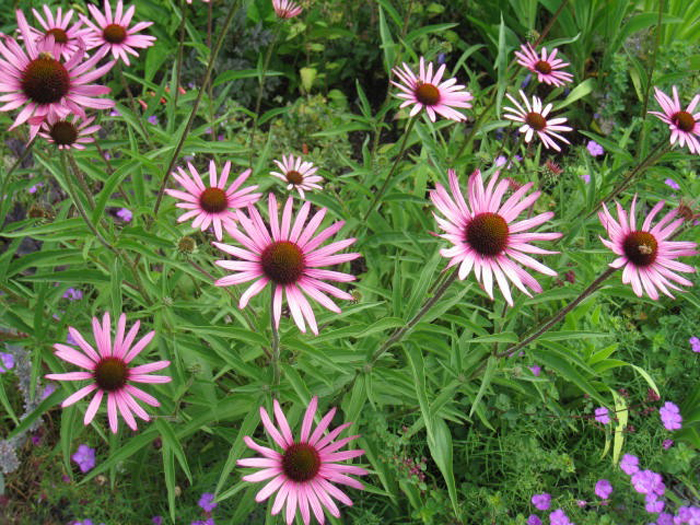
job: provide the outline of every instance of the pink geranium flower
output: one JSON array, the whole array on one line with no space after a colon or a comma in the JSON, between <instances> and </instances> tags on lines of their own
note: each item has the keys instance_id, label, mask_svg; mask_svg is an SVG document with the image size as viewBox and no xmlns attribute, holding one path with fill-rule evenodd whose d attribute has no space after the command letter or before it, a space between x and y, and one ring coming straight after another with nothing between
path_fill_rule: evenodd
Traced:
<instances>
[{"instance_id":1,"label":"pink geranium flower","mask_svg":"<svg viewBox=\"0 0 700 525\"><path fill-rule=\"evenodd\" d=\"M287 189L290 190L296 188L302 199L305 198L304 190L309 191L313 189L322 189L318 182L324 180L319 176L315 174L319 168L314 166L312 162L307 161L303 161L301 157L295 157L291 154L287 157L282 155L282 161L274 160L281 172L271 172L271 175L287 183Z\"/></svg>"},{"instance_id":2,"label":"pink geranium flower","mask_svg":"<svg viewBox=\"0 0 700 525\"><path fill-rule=\"evenodd\" d=\"M273 7L277 16L281 18L288 19L298 16L302 12L302 8L293 1L291 0L272 0Z\"/></svg>"},{"instance_id":3,"label":"pink geranium flower","mask_svg":"<svg viewBox=\"0 0 700 525\"><path fill-rule=\"evenodd\" d=\"M235 273L215 281L217 286L228 286L256 280L241 296L239 308L245 308L250 299L262 291L269 282L273 288L273 313L275 324L279 326L283 295L286 295L293 319L301 331L305 333L305 319L314 334L319 334L314 314L305 294L333 312L340 313L340 309L325 293L341 299L352 300L352 295L323 281L349 282L355 280L354 275L320 268L350 261L360 257L359 253L335 254L355 242L354 238L340 240L323 247L319 246L343 227L344 221L337 222L315 235L327 211L325 207L315 214L305 227L311 204L306 201L293 222L292 217L293 198L290 196L285 205L280 225L278 214L278 206L274 195L270 192L268 202L269 230L256 208L249 207L247 216L239 210L236 215L244 231L228 228L227 232L245 247L241 248L214 242L215 246L238 260L217 260L216 264Z\"/></svg>"},{"instance_id":4,"label":"pink geranium flower","mask_svg":"<svg viewBox=\"0 0 700 525\"><path fill-rule=\"evenodd\" d=\"M93 318L92 325L97 351L92 347L74 327L68 327L70 334L82 351L60 343L54 345L56 356L87 371L72 372L46 375L47 379L70 381L90 380L91 382L64 400L61 406L65 407L73 404L96 390L84 417L84 424L88 425L93 419L105 394L107 398L108 419L111 431L116 434L118 427L118 410L130 428L137 430L134 414L147 422L150 418L144 409L136 402L135 398L155 407L160 405L156 399L130 383L166 383L171 381L171 377L149 374L166 367L171 363L164 360L133 367L129 366L131 362L146 346L156 333L152 330L132 346L140 325L138 320L126 335L126 314L121 314L117 326L117 332L113 345L111 338L111 325L109 313L104 313L101 327L97 318Z\"/></svg>"},{"instance_id":5,"label":"pink geranium flower","mask_svg":"<svg viewBox=\"0 0 700 525\"><path fill-rule=\"evenodd\" d=\"M670 143L675 144L677 140L682 148L687 143L689 149L691 153L700 154L700 142L697 137L700 137L700 112L695 112L697 106L700 101L700 94L695 95L686 109L682 110L676 86L672 86L673 98L671 98L655 86L655 98L663 110L662 112L650 111L649 113L654 115L666 123L671 131Z\"/></svg>"},{"instance_id":6,"label":"pink geranium flower","mask_svg":"<svg viewBox=\"0 0 700 525\"><path fill-rule=\"evenodd\" d=\"M692 286L692 282L674 272L691 273L695 271L693 267L675 260L680 256L697 255L695 242L670 241L669 238L683 222L683 218L674 219L678 211L672 210L652 228L651 222L664 205L664 200L657 203L646 217L640 229L637 228L636 215L636 194L629 214L617 203L618 220L614 219L605 205L598 215L611 240L606 240L601 237L601 241L619 257L609 265L614 268L624 268L621 281L625 284L631 284L635 294L641 298L644 290L650 298L655 300L659 298L658 289L668 296L673 297L668 289L682 290L671 281L687 286Z\"/></svg>"},{"instance_id":7,"label":"pink geranium flower","mask_svg":"<svg viewBox=\"0 0 700 525\"><path fill-rule=\"evenodd\" d=\"M71 8L64 15L61 7L58 7L55 16L47 5L43 5L44 17L33 7L32 11L35 17L43 29L43 31L30 27L30 31L34 36L36 40L42 39L52 35L56 46L63 55L64 59L68 60L81 47L83 40L89 32L89 29L82 27L83 22L79 20L69 27L74 12Z\"/></svg>"},{"instance_id":8,"label":"pink geranium flower","mask_svg":"<svg viewBox=\"0 0 700 525\"><path fill-rule=\"evenodd\" d=\"M485 189L480 171L476 170L469 179L468 192L468 204L464 199L454 170L448 170L451 194L439 183L430 193L431 200L443 218L433 213L440 227L445 233L440 236L454 244L451 248L441 249L440 254L451 259L447 267L459 265L458 275L460 279L465 279L473 269L477 280L482 284L489 297L493 300L493 285L494 277L509 305L514 306L508 282L509 280L526 295L531 296L528 287L538 293L542 291L540 283L515 263L519 263L546 275L555 276L557 273L526 254L554 254L559 253L534 246L529 242L536 241L553 240L561 237L562 233L524 233L550 220L554 214L546 212L527 219L515 222L520 213L534 204L541 192L537 191L525 197L526 193L532 188L533 183L527 183L514 192L502 205L501 202L509 186L508 179L498 180L498 173L494 173Z\"/></svg>"},{"instance_id":9,"label":"pink geranium flower","mask_svg":"<svg viewBox=\"0 0 700 525\"><path fill-rule=\"evenodd\" d=\"M115 62L110 62L93 69L105 54L99 53L84 61L84 48L80 48L66 61L61 58L61 48L56 44L54 36L50 34L44 39L36 41L21 11L17 11L19 29L27 52L12 38L6 37L0 43L0 93L6 93L0 97L0 102L5 102L0 111L9 111L23 107L10 129L14 128L29 120L34 127L32 132L36 133L39 125L49 113L54 113L63 118L71 112L85 118L84 107L99 109L107 109L115 106L112 100L97 97L110 92L110 88L90 83L108 73Z\"/></svg>"},{"instance_id":10,"label":"pink geranium flower","mask_svg":"<svg viewBox=\"0 0 700 525\"><path fill-rule=\"evenodd\" d=\"M130 64L128 54L139 57L134 48L146 48L152 46L157 38L153 36L136 34L154 23L152 22L139 22L130 28L129 25L135 12L135 5L131 5L124 14L122 0L118 0L114 14L109 0L105 0L105 10L104 14L92 4L88 4L88 9L95 20L96 24L85 17L82 18L92 32L89 36L88 47L89 49L101 46L107 52L111 51L115 59L121 59L126 65Z\"/></svg>"},{"instance_id":11,"label":"pink geranium flower","mask_svg":"<svg viewBox=\"0 0 700 525\"><path fill-rule=\"evenodd\" d=\"M74 115L64 118L60 118L54 114L50 114L40 127L39 135L46 139L49 142L54 144L60 149L67 149L74 148L80 150L86 149L84 145L96 141L92 135L100 129L100 125L90 125L95 121L95 116L84 119Z\"/></svg>"},{"instance_id":12,"label":"pink geranium flower","mask_svg":"<svg viewBox=\"0 0 700 525\"><path fill-rule=\"evenodd\" d=\"M255 203L263 195L259 193L251 193L259 187L254 185L239 189L251 173L250 169L245 170L226 188L227 183L231 168L231 162L227 161L218 178L216 164L211 160L209 164L209 187L205 186L199 173L192 163L188 161L189 174L182 168L178 166L178 172L173 172L173 177L185 188L186 192L169 189L165 190L169 195L186 202L176 204L177 207L189 210L178 218L178 223L194 218L192 228L200 228L203 232L212 224L217 239L222 240L223 236L222 227L232 227L236 220L235 210Z\"/></svg>"},{"instance_id":13,"label":"pink geranium flower","mask_svg":"<svg viewBox=\"0 0 700 525\"><path fill-rule=\"evenodd\" d=\"M426 70L424 58L420 57L419 73L417 77L407 64L403 62L403 69L394 67L393 71L399 78L402 83L390 82L402 91L397 97L405 100L400 107L414 106L410 112L410 117L417 114L424 108L432 122L436 121L436 112L446 118L457 121L463 121L467 117L453 108L470 108L473 97L469 92L463 90L464 86L456 84L457 80L453 77L441 83L446 66L442 64L433 76L433 64L430 62Z\"/></svg>"},{"instance_id":14,"label":"pink geranium flower","mask_svg":"<svg viewBox=\"0 0 700 525\"><path fill-rule=\"evenodd\" d=\"M265 409L260 407L260 415L265 429L282 451L278 451L259 445L248 436L243 437L246 445L263 456L238 460L238 466L262 468L258 472L242 477L244 481L255 483L271 479L255 496L256 502L262 502L277 492L271 511L272 516L278 514L286 503L286 524L292 525L298 508L305 525L310 524L311 510L320 524L325 523L324 506L336 519L341 516L334 499L348 505L352 505L350 498L333 484L340 484L363 490L364 485L348 475L367 475L367 471L361 467L339 463L363 455L365 451L360 449L337 452L345 445L360 436L354 435L335 441L341 432L352 425L345 423L323 436L337 410L333 407L321 420L312 433L318 398L314 397L309 404L303 419L299 439L295 441L288 422L277 400L273 402L277 428Z\"/></svg>"},{"instance_id":15,"label":"pink geranium flower","mask_svg":"<svg viewBox=\"0 0 700 525\"><path fill-rule=\"evenodd\" d=\"M548 55L546 48L543 48L540 56L530 43L521 45L520 51L515 52L518 64L526 68L536 75L539 82L543 82L555 86L561 86L572 81L573 75L567 72L559 70L570 64L555 58L558 52L556 48Z\"/></svg>"},{"instance_id":16,"label":"pink geranium flower","mask_svg":"<svg viewBox=\"0 0 700 525\"><path fill-rule=\"evenodd\" d=\"M568 120L564 117L554 118L547 118L553 107L551 103L547 104L544 108L541 99L533 95L531 105L524 92L520 90L520 95L524 103L524 107L520 105L516 99L509 94L505 94L514 105L515 109L507 106L503 108L505 112L504 117L508 119L523 123L518 131L525 134L525 142L530 142L536 133L546 148L551 148L561 152L559 145L555 142L554 138L569 144L569 141L557 132L565 132L572 131L572 127L561 125Z\"/></svg>"}]
</instances>

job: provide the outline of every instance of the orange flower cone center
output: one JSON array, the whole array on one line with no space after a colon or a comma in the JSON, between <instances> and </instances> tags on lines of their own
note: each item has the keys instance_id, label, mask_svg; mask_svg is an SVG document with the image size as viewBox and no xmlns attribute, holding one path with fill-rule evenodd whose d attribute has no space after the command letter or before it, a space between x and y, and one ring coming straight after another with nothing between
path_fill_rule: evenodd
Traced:
<instances>
[{"instance_id":1,"label":"orange flower cone center","mask_svg":"<svg viewBox=\"0 0 700 525\"><path fill-rule=\"evenodd\" d=\"M217 187L212 187L203 191L199 198L199 202L202 209L209 213L220 213L224 211L229 207L228 198L225 191Z\"/></svg>"},{"instance_id":2,"label":"orange flower cone center","mask_svg":"<svg viewBox=\"0 0 700 525\"><path fill-rule=\"evenodd\" d=\"M312 479L318 474L321 464L320 456L314 447L305 443L293 443L284 453L282 459L282 469L285 475L290 479L297 482L305 482Z\"/></svg>"},{"instance_id":3,"label":"orange flower cone center","mask_svg":"<svg viewBox=\"0 0 700 525\"><path fill-rule=\"evenodd\" d=\"M671 118L672 121L681 131L688 132L692 131L695 127L696 122L693 116L689 113L685 111L680 111L682 112L675 113Z\"/></svg>"},{"instance_id":4,"label":"orange flower cone center","mask_svg":"<svg viewBox=\"0 0 700 525\"><path fill-rule=\"evenodd\" d=\"M78 139L78 129L70 122L61 120L52 125L49 134L56 144L66 146L72 145Z\"/></svg>"},{"instance_id":5,"label":"orange flower cone center","mask_svg":"<svg viewBox=\"0 0 700 525\"><path fill-rule=\"evenodd\" d=\"M623 242L623 250L627 258L636 266L641 267L645 267L653 264L656 259L658 251L658 245L657 241L653 235L647 232L639 231L628 233Z\"/></svg>"},{"instance_id":6,"label":"orange flower cone center","mask_svg":"<svg viewBox=\"0 0 700 525\"><path fill-rule=\"evenodd\" d=\"M539 72L543 74L550 74L552 70L552 68L550 64L546 61L541 60L537 62L536 62L534 66L534 69Z\"/></svg>"},{"instance_id":7,"label":"orange flower cone center","mask_svg":"<svg viewBox=\"0 0 700 525\"><path fill-rule=\"evenodd\" d=\"M110 392L119 390L124 387L128 378L128 370L126 365L122 359L114 357L106 357L99 361L93 373L95 381L100 389L104 391Z\"/></svg>"},{"instance_id":8,"label":"orange flower cone center","mask_svg":"<svg viewBox=\"0 0 700 525\"><path fill-rule=\"evenodd\" d=\"M285 285L296 282L302 275L305 268L303 252L295 243L288 241L278 241L269 245L261 254L261 263L264 275L277 284Z\"/></svg>"},{"instance_id":9,"label":"orange flower cone center","mask_svg":"<svg viewBox=\"0 0 700 525\"><path fill-rule=\"evenodd\" d=\"M525 119L525 123L529 125L533 129L536 131L543 131L546 127L546 119L539 113L531 112L526 115Z\"/></svg>"},{"instance_id":10,"label":"orange flower cone center","mask_svg":"<svg viewBox=\"0 0 700 525\"><path fill-rule=\"evenodd\" d=\"M469 246L479 254L483 256L495 256L501 253L506 247L508 242L509 232L508 226L505 220L498 214L489 212L485 212L476 215L466 226L465 239Z\"/></svg>"},{"instance_id":11,"label":"orange flower cone center","mask_svg":"<svg viewBox=\"0 0 700 525\"><path fill-rule=\"evenodd\" d=\"M45 36L53 35L55 42L61 44L65 44L68 42L68 38L67 34L64 29L60 28L54 28L46 31Z\"/></svg>"},{"instance_id":12,"label":"orange flower cone center","mask_svg":"<svg viewBox=\"0 0 700 525\"><path fill-rule=\"evenodd\" d=\"M120 44L126 39L127 35L126 29L122 26L117 24L109 24L103 31L103 38L108 42L112 44Z\"/></svg>"},{"instance_id":13,"label":"orange flower cone center","mask_svg":"<svg viewBox=\"0 0 700 525\"><path fill-rule=\"evenodd\" d=\"M23 91L27 97L37 104L47 104L59 102L68 92L70 88L70 76L64 65L52 57L48 54L42 54L27 65L22 76L20 83Z\"/></svg>"},{"instance_id":14,"label":"orange flower cone center","mask_svg":"<svg viewBox=\"0 0 700 525\"><path fill-rule=\"evenodd\" d=\"M303 176L298 171L294 170L289 170L286 174L287 181L292 184L297 185L301 184L303 181Z\"/></svg>"},{"instance_id":15,"label":"orange flower cone center","mask_svg":"<svg viewBox=\"0 0 700 525\"><path fill-rule=\"evenodd\" d=\"M426 106L433 106L438 104L440 100L440 95L439 91L435 85L427 83L422 83L415 89L415 96L417 100L421 103Z\"/></svg>"}]
</instances>

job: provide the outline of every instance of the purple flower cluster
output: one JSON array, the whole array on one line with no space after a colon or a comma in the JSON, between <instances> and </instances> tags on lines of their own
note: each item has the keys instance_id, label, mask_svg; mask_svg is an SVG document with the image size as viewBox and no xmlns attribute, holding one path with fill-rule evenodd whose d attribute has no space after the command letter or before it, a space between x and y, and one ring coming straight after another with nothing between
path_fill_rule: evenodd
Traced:
<instances>
[{"instance_id":1,"label":"purple flower cluster","mask_svg":"<svg viewBox=\"0 0 700 525\"><path fill-rule=\"evenodd\" d=\"M700 353L700 338L694 336L689 339L689 342L691 346L692 351L695 352Z\"/></svg>"},{"instance_id":2,"label":"purple flower cluster","mask_svg":"<svg viewBox=\"0 0 700 525\"><path fill-rule=\"evenodd\" d=\"M678 406L671 402L667 402L658 410L663 424L666 429L671 431L674 430L678 430L682 428L682 418Z\"/></svg>"},{"instance_id":3,"label":"purple flower cluster","mask_svg":"<svg viewBox=\"0 0 700 525\"><path fill-rule=\"evenodd\" d=\"M569 519L562 509L558 509L549 514L550 521L550 525L575 525Z\"/></svg>"},{"instance_id":4,"label":"purple flower cluster","mask_svg":"<svg viewBox=\"0 0 700 525\"><path fill-rule=\"evenodd\" d=\"M62 296L62 298L65 298L71 300L79 300L83 298L83 294L81 290L75 289L71 287L66 290Z\"/></svg>"},{"instance_id":5,"label":"purple flower cluster","mask_svg":"<svg viewBox=\"0 0 700 525\"><path fill-rule=\"evenodd\" d=\"M14 357L13 354L0 352L0 373L4 373L12 369L15 365Z\"/></svg>"},{"instance_id":6,"label":"purple flower cluster","mask_svg":"<svg viewBox=\"0 0 700 525\"><path fill-rule=\"evenodd\" d=\"M212 493L203 493L198 503L198 504L205 512L210 513L218 505L214 501L215 495Z\"/></svg>"},{"instance_id":7,"label":"purple flower cluster","mask_svg":"<svg viewBox=\"0 0 700 525\"><path fill-rule=\"evenodd\" d=\"M670 178L667 178L664 182L665 184L675 190L679 190L681 188L680 187L677 182Z\"/></svg>"}]
</instances>

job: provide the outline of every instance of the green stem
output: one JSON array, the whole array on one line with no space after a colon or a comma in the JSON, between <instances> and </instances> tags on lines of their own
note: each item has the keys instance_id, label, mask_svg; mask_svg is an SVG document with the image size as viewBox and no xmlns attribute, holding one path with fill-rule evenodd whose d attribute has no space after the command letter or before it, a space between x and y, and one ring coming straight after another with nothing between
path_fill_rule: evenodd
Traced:
<instances>
[{"instance_id":1,"label":"green stem","mask_svg":"<svg viewBox=\"0 0 700 525\"><path fill-rule=\"evenodd\" d=\"M68 160L74 174L78 182L80 187L84 194L91 208L95 207L94 197L93 199L92 193L88 185L71 152L69 151L67 154Z\"/></svg>"},{"instance_id":2,"label":"green stem","mask_svg":"<svg viewBox=\"0 0 700 525\"><path fill-rule=\"evenodd\" d=\"M2 208L2 212L0 215L2 218L0 224L4 223L6 213L5 208L5 193L11 177L15 170L20 167L22 163L29 155L36 141L37 137L36 135L25 147L15 162L10 168L3 179L0 189L0 208ZM9 202L12 200L8 198L7 201Z\"/></svg>"},{"instance_id":3,"label":"green stem","mask_svg":"<svg viewBox=\"0 0 700 525\"><path fill-rule=\"evenodd\" d=\"M175 90L173 95L174 107L177 108L178 104L179 92L183 57L183 53L187 8L184 0L181 0L180 5L182 18L179 30L179 42L176 63L176 80L174 88Z\"/></svg>"},{"instance_id":4,"label":"green stem","mask_svg":"<svg viewBox=\"0 0 700 525\"><path fill-rule=\"evenodd\" d=\"M271 355L274 376L273 379L273 385L277 387L280 383L281 372L280 367L280 342L279 333L275 322L274 313L274 291L271 287L270 292L270 322L272 337L272 357Z\"/></svg>"},{"instance_id":5,"label":"green stem","mask_svg":"<svg viewBox=\"0 0 700 525\"><path fill-rule=\"evenodd\" d=\"M140 112L139 107L123 72L121 61L118 60L115 68L116 74L119 78L125 91L126 91L129 102L130 108L136 119L147 143L152 147L153 145L151 141L150 135L143 123L143 119L140 118Z\"/></svg>"},{"instance_id":6,"label":"green stem","mask_svg":"<svg viewBox=\"0 0 700 525\"><path fill-rule=\"evenodd\" d=\"M658 19L655 31L655 44L652 53L647 74L647 83L644 97L642 115L642 119L646 121L648 102L652 83L653 73L655 68L656 62L657 51L660 44L661 28L664 4L664 0L659 0L659 8Z\"/></svg>"}]
</instances>

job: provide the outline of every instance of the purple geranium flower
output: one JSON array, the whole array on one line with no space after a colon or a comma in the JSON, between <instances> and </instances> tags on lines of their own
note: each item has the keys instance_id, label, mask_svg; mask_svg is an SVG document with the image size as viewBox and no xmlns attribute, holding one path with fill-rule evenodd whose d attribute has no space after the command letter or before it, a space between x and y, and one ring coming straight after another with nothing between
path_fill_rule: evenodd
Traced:
<instances>
[{"instance_id":1,"label":"purple geranium flower","mask_svg":"<svg viewBox=\"0 0 700 525\"><path fill-rule=\"evenodd\" d=\"M117 217L121 219L126 222L130 222L132 220L133 216L132 212L126 208L121 208L120 210L116 212Z\"/></svg>"},{"instance_id":2,"label":"purple geranium flower","mask_svg":"<svg viewBox=\"0 0 700 525\"><path fill-rule=\"evenodd\" d=\"M594 491L596 495L602 499L608 499L613 491L613 488L609 480L605 479L601 479L596 483Z\"/></svg>"},{"instance_id":3,"label":"purple geranium flower","mask_svg":"<svg viewBox=\"0 0 700 525\"><path fill-rule=\"evenodd\" d=\"M562 509L558 509L550 514L550 525L574 525L569 519Z\"/></svg>"},{"instance_id":4,"label":"purple geranium flower","mask_svg":"<svg viewBox=\"0 0 700 525\"><path fill-rule=\"evenodd\" d=\"M62 298L66 298L70 300L78 300L82 299L83 295L82 291L71 287L66 290L62 296Z\"/></svg>"},{"instance_id":5,"label":"purple geranium flower","mask_svg":"<svg viewBox=\"0 0 700 525\"><path fill-rule=\"evenodd\" d=\"M608 424L610 423L610 419L608 411L609 410L605 407L600 407L595 409L595 420L603 424Z\"/></svg>"},{"instance_id":6,"label":"purple geranium flower","mask_svg":"<svg viewBox=\"0 0 700 525\"><path fill-rule=\"evenodd\" d=\"M530 367L529 368L533 374L533 375L538 376L540 375L541 371L541 367L538 365L534 365Z\"/></svg>"},{"instance_id":7,"label":"purple geranium flower","mask_svg":"<svg viewBox=\"0 0 700 525\"><path fill-rule=\"evenodd\" d=\"M669 178L667 178L664 182L665 184L675 190L679 190L681 188L680 187L673 179Z\"/></svg>"},{"instance_id":8,"label":"purple geranium flower","mask_svg":"<svg viewBox=\"0 0 700 525\"><path fill-rule=\"evenodd\" d=\"M682 426L682 418L678 406L671 402L667 402L658 410L664 427L668 430L679 430Z\"/></svg>"},{"instance_id":9,"label":"purple geranium flower","mask_svg":"<svg viewBox=\"0 0 700 525\"><path fill-rule=\"evenodd\" d=\"M0 373L4 373L11 369L15 366L14 356L8 353L0 352Z\"/></svg>"},{"instance_id":10,"label":"purple geranium flower","mask_svg":"<svg viewBox=\"0 0 700 525\"><path fill-rule=\"evenodd\" d=\"M547 493L543 493L541 494L536 494L532 496L531 501L534 506L539 510L543 511L549 509L551 501L551 495Z\"/></svg>"},{"instance_id":11,"label":"purple geranium flower","mask_svg":"<svg viewBox=\"0 0 700 525\"><path fill-rule=\"evenodd\" d=\"M634 488L637 492L645 495L654 494L661 497L665 491L665 487L661 475L650 470L637 471L632 476L631 481Z\"/></svg>"},{"instance_id":12,"label":"purple geranium flower","mask_svg":"<svg viewBox=\"0 0 700 525\"><path fill-rule=\"evenodd\" d=\"M627 475L632 475L639 471L638 465L639 461L638 457L630 454L625 454L622 459L620 463L620 467Z\"/></svg>"},{"instance_id":13,"label":"purple geranium flower","mask_svg":"<svg viewBox=\"0 0 700 525\"><path fill-rule=\"evenodd\" d=\"M87 444L81 444L78 448L77 452L72 455L71 459L78 464L81 472L85 473L94 468L95 464L95 449L90 448Z\"/></svg>"},{"instance_id":14,"label":"purple geranium flower","mask_svg":"<svg viewBox=\"0 0 700 525\"><path fill-rule=\"evenodd\" d=\"M542 525L542 521L541 520L537 515L531 514L528 518L526 524L529 525Z\"/></svg>"},{"instance_id":15,"label":"purple geranium flower","mask_svg":"<svg viewBox=\"0 0 700 525\"><path fill-rule=\"evenodd\" d=\"M592 140L590 140L587 144L587 148L590 154L594 157L596 157L604 154L605 152L604 148L599 144Z\"/></svg>"},{"instance_id":16,"label":"purple geranium flower","mask_svg":"<svg viewBox=\"0 0 700 525\"><path fill-rule=\"evenodd\" d=\"M689 343L691 344L691 348L693 352L695 352L700 353L700 338L694 336L689 339Z\"/></svg>"},{"instance_id":17,"label":"purple geranium flower","mask_svg":"<svg viewBox=\"0 0 700 525\"><path fill-rule=\"evenodd\" d=\"M210 512L218 505L214 501L215 495L211 493L203 493L198 503L198 505L206 512Z\"/></svg>"},{"instance_id":18,"label":"purple geranium flower","mask_svg":"<svg viewBox=\"0 0 700 525\"><path fill-rule=\"evenodd\" d=\"M648 494L645 498L645 508L647 512L652 513L659 513L664 510L665 504L663 500L658 499L657 494Z\"/></svg>"}]
</instances>

